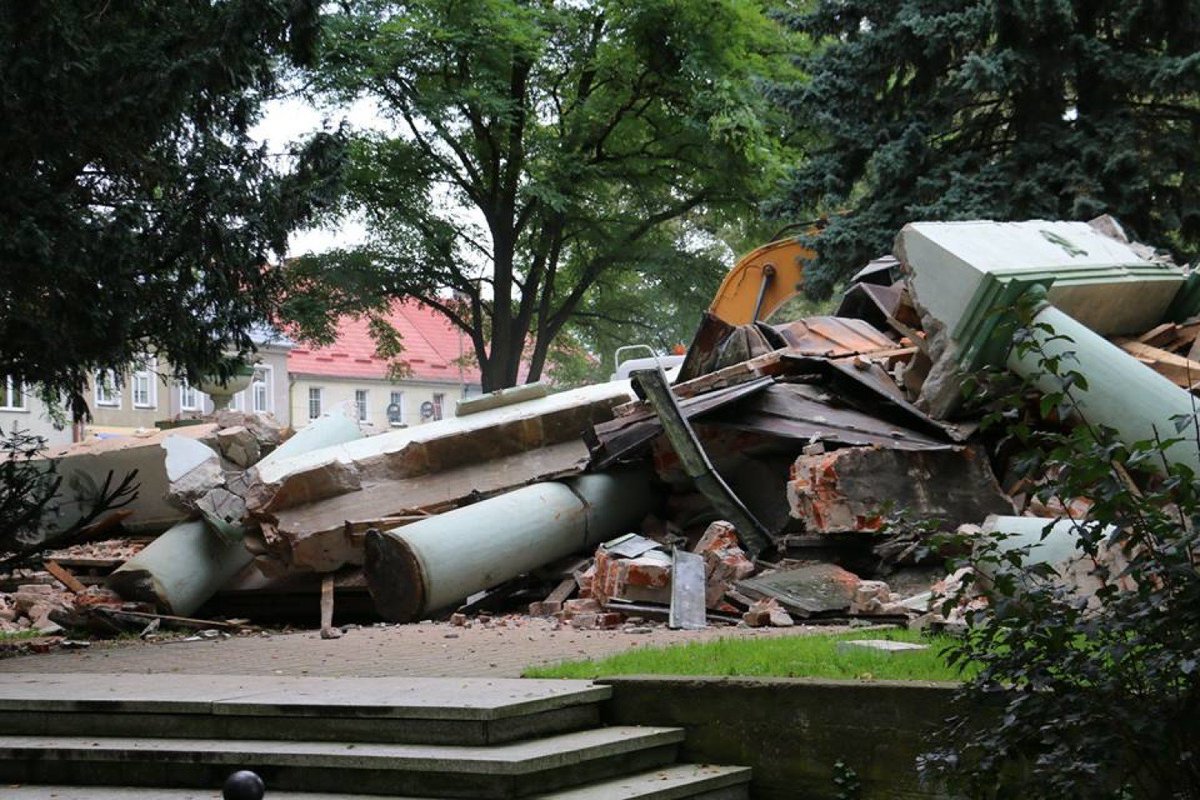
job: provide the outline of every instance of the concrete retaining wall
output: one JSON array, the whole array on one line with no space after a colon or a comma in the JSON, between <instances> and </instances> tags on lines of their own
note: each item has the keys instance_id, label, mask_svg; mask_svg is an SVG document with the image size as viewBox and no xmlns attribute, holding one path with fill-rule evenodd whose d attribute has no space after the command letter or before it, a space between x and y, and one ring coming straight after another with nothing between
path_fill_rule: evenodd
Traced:
<instances>
[{"instance_id":1,"label":"concrete retaining wall","mask_svg":"<svg viewBox=\"0 0 1200 800\"><path fill-rule=\"evenodd\" d=\"M754 767L753 797L757 800L834 800L840 791L834 783L834 764L841 760L856 773L862 786L860 800L899 800L944 797L935 787L920 784L916 770L916 757L932 746L928 738L952 712L953 683L913 682L870 683L806 679L762 679L658 677L620 677L600 680L614 687L614 698L607 704L606 723L683 726L688 730L682 753L683 761L746 765Z\"/></svg>"}]
</instances>

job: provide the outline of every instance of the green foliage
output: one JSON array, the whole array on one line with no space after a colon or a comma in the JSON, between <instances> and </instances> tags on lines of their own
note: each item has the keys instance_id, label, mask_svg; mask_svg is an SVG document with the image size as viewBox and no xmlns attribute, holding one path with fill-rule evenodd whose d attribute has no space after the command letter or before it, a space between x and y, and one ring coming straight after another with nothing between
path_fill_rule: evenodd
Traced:
<instances>
[{"instance_id":1,"label":"green foliage","mask_svg":"<svg viewBox=\"0 0 1200 800\"><path fill-rule=\"evenodd\" d=\"M137 499L137 469L128 473L118 482L111 470L100 483L81 473L73 475L66 490L55 461L44 457L46 440L14 426L6 433L0 429L0 556L0 573L28 563L31 557L52 544L62 546L73 544L86 533L88 526L109 511L121 508ZM59 502L68 496L80 511L79 517L63 528L58 524Z\"/></svg>"},{"instance_id":2,"label":"green foliage","mask_svg":"<svg viewBox=\"0 0 1200 800\"><path fill-rule=\"evenodd\" d=\"M1031 408L1020 391L998 405L990 420L1005 424L1010 443L1025 449L1013 462L1039 484L1039 499L1066 504L1075 497L1094 500L1088 519L1072 521L1077 553L1098 590L1079 592L1051 566L1031 556L1031 546L1015 547L1001 536L974 541L972 562L978 575L989 576L974 585L989 600L987 610L967 614L972 627L950 651L950 663L972 662L980 669L962 693L975 706L1002 703L997 724L980 726L978 720L956 719L944 735L947 746L928 755L922 768L972 797L999 798L1200 797L1200 762L1195 749L1200 723L1200 575L1196 563L1200 486L1188 466L1169 462L1165 453L1179 438L1127 444L1084 419L1068 431L1057 427L1061 420L1080 420L1078 398L1088 387L1069 357L1047 354L1046 345L1064 338L1027 321L1014 346L1039 362L1045 377L1056 376L1058 386ZM1197 448L1196 419L1190 416L1176 423Z\"/></svg>"},{"instance_id":3,"label":"green foliage","mask_svg":"<svg viewBox=\"0 0 1200 800\"><path fill-rule=\"evenodd\" d=\"M362 214L370 233L369 244L355 253L331 253L296 264L300 293L343 299L359 310L377 314L395 297L419 297L470 335L487 390L515 384L523 353L536 380L546 365L555 338L577 318L573 347L603 347L640 326L648 339L673 340L682 327L695 325L688 287L713 287L724 269L696 241L696 231L714 231L747 218L764 185L779 176L783 117L757 91L756 80L792 75L785 53L790 35L767 17L758 0L608 0L599 3L437 0L414 3L367 0L343 4L328 20L319 88L332 101L371 98L394 125L394 131L360 132L354 143L346 210ZM320 315L295 314L309 331L323 322ZM688 312L663 302L676 293Z\"/></svg>"},{"instance_id":4,"label":"green foliage","mask_svg":"<svg viewBox=\"0 0 1200 800\"><path fill-rule=\"evenodd\" d=\"M46 444L46 440L15 427L6 433L0 429L0 552L9 552L39 539L41 524L48 504L55 495L62 481L53 463L38 460Z\"/></svg>"},{"instance_id":5,"label":"green foliage","mask_svg":"<svg viewBox=\"0 0 1200 800\"><path fill-rule=\"evenodd\" d=\"M1200 3L1196 0L1059 0L1050 3L1037 0L822 0L812 12L787 16L789 24L822 44L803 64L810 79L797 85L778 87L774 95L818 143L815 153L797 168L771 209L785 220L829 212L830 226L820 237L820 258L806 285L810 294L826 296L835 282L889 247L902 224L917 219L1087 219L1106 212L1118 217L1136 239L1171 245L1177 256L1192 257L1200 247L1200 63L1195 44L1200 34Z\"/></svg>"},{"instance_id":6,"label":"green foliage","mask_svg":"<svg viewBox=\"0 0 1200 800\"><path fill-rule=\"evenodd\" d=\"M0 163L0 270L0 372L40 386L50 403L66 392L76 416L88 414L81 390L89 376L102 369L121 371L140 354L152 350L195 380L204 373L229 374L225 354L251 351L251 327L271 318L282 282L266 260L284 253L288 232L311 218L330 197L341 156L337 136L322 135L292 154L290 171L279 168L247 137L262 102L274 93L280 58L299 65L312 62L319 21L317 0L209 0L181 3L123 0L119 2L4 3L0 8Z\"/></svg>"}]
</instances>

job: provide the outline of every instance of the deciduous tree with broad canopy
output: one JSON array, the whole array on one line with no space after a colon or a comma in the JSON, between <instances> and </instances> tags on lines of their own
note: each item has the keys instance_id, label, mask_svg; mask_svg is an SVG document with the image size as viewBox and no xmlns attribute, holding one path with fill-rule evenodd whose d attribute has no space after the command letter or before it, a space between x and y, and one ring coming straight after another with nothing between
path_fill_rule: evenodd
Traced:
<instances>
[{"instance_id":1,"label":"deciduous tree with broad canopy","mask_svg":"<svg viewBox=\"0 0 1200 800\"><path fill-rule=\"evenodd\" d=\"M530 380L540 377L555 338L576 314L614 315L614 303L595 302L597 292L653 287L658 279L707 283L724 268L707 256L712 241L697 233L736 218L749 219L779 167L781 121L757 90L756 79L789 74L787 35L754 0L602 0L598 2L521 2L517 0L429 0L415 3L349 2L328 21L319 87L338 102L369 97L393 127L360 134L355 143L346 211L360 213L370 233L365 247L299 260L291 313L304 321L329 323L338 312L383 309L390 298L415 297L437 309L470 337L486 391L516 384L524 355Z\"/></svg>"},{"instance_id":2,"label":"deciduous tree with broad canopy","mask_svg":"<svg viewBox=\"0 0 1200 800\"><path fill-rule=\"evenodd\" d=\"M227 356L252 350L251 329L274 315L282 282L267 260L283 256L289 231L306 222L331 192L339 161L337 136L318 136L284 165L275 164L247 135L263 102L276 91L280 63L311 64L321 17L318 0L191 0L187 2L69 0L0 4L0 310L0 374L40 387L48 400L67 394L76 417L88 415L82 389L95 370L122 369L148 350L193 378L230 369Z\"/></svg>"},{"instance_id":3,"label":"deciduous tree with broad canopy","mask_svg":"<svg viewBox=\"0 0 1200 800\"><path fill-rule=\"evenodd\" d=\"M901 225L914 219L1087 219L1106 212L1118 218L1132 235L1188 258L1200 249L1200 3L1195 0L821 0L812 11L788 15L789 25L820 43L803 64L808 79L776 89L775 96L817 141L816 152L796 170L787 191L773 204L772 212L788 220L818 211L830 213L830 225L820 238L820 258L807 285L810 294L827 295L836 281L888 248Z\"/></svg>"}]
</instances>

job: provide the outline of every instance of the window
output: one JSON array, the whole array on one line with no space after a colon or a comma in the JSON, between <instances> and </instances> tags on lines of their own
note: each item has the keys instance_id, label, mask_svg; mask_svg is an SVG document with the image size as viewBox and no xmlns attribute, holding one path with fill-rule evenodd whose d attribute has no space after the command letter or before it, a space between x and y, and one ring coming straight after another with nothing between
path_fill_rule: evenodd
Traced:
<instances>
[{"instance_id":1,"label":"window","mask_svg":"<svg viewBox=\"0 0 1200 800\"><path fill-rule=\"evenodd\" d=\"M180 385L180 408L184 411L196 411L200 410L200 394L193 386L192 388L185 378Z\"/></svg>"},{"instance_id":2,"label":"window","mask_svg":"<svg viewBox=\"0 0 1200 800\"><path fill-rule=\"evenodd\" d=\"M443 419L444 397L445 397L443 393L434 393L432 397L433 407L433 411L432 420L439 420Z\"/></svg>"},{"instance_id":3,"label":"window","mask_svg":"<svg viewBox=\"0 0 1200 800\"><path fill-rule=\"evenodd\" d=\"M157 404L157 395L154 368L154 362L148 359L136 365L131 377L131 391L134 408L155 408Z\"/></svg>"},{"instance_id":4,"label":"window","mask_svg":"<svg viewBox=\"0 0 1200 800\"><path fill-rule=\"evenodd\" d=\"M355 403L357 411L357 419L362 422L366 422L368 417L367 394L367 390L355 390Z\"/></svg>"},{"instance_id":5,"label":"window","mask_svg":"<svg viewBox=\"0 0 1200 800\"><path fill-rule=\"evenodd\" d=\"M389 422L394 425L403 425L405 421L404 404L404 393L401 391L393 391L390 393L389 416Z\"/></svg>"},{"instance_id":6,"label":"window","mask_svg":"<svg viewBox=\"0 0 1200 800\"><path fill-rule=\"evenodd\" d=\"M270 389L272 375L270 367L256 367L254 374L253 381L250 388L251 400L251 410L256 413L268 413L272 410L270 401L271 397Z\"/></svg>"},{"instance_id":7,"label":"window","mask_svg":"<svg viewBox=\"0 0 1200 800\"><path fill-rule=\"evenodd\" d=\"M323 389L319 387L310 387L308 390L308 415L310 420L314 420L320 417L322 412L322 399Z\"/></svg>"},{"instance_id":8,"label":"window","mask_svg":"<svg viewBox=\"0 0 1200 800\"><path fill-rule=\"evenodd\" d=\"M95 380L95 402L97 406L116 407L120 405L121 400L117 385L116 373L112 370L106 370L97 372Z\"/></svg>"},{"instance_id":9,"label":"window","mask_svg":"<svg viewBox=\"0 0 1200 800\"><path fill-rule=\"evenodd\" d=\"M13 376L9 375L0 380L0 409L9 410L27 410L24 387L20 381L14 380Z\"/></svg>"}]
</instances>

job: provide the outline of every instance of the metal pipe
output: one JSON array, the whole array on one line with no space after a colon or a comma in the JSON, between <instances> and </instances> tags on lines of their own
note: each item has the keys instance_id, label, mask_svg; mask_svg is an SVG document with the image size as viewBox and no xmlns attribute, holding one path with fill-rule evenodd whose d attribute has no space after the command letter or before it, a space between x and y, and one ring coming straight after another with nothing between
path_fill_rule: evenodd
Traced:
<instances>
[{"instance_id":1,"label":"metal pipe","mask_svg":"<svg viewBox=\"0 0 1200 800\"><path fill-rule=\"evenodd\" d=\"M464 598L581 550L589 549L635 526L652 508L655 500L648 472L635 471L581 476L567 481L538 483L390 531L368 531L365 540L365 577L378 612L386 619L404 623L461 602Z\"/></svg>"}]
</instances>

